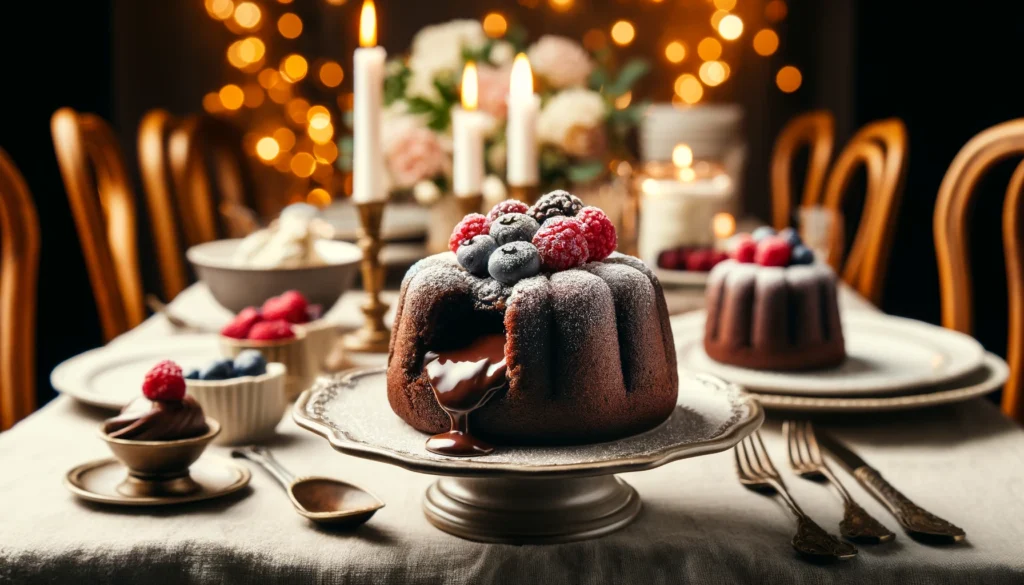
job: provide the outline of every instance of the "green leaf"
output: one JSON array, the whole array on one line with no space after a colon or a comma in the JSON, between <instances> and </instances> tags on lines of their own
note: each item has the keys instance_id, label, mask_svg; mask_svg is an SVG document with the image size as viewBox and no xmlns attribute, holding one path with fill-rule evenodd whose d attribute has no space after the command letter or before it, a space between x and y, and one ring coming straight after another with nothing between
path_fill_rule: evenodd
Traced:
<instances>
[{"instance_id":1,"label":"green leaf","mask_svg":"<svg viewBox=\"0 0 1024 585\"><path fill-rule=\"evenodd\" d=\"M418 97L412 97L407 100L408 108L409 113L420 114L433 112L436 108L435 104L425 98L416 96Z\"/></svg>"},{"instance_id":2,"label":"green leaf","mask_svg":"<svg viewBox=\"0 0 1024 585\"><path fill-rule=\"evenodd\" d=\"M522 25L516 24L510 27L509 27L505 35L504 40L512 44L517 53L526 49L528 41L528 31Z\"/></svg>"},{"instance_id":3,"label":"green leaf","mask_svg":"<svg viewBox=\"0 0 1024 585\"><path fill-rule=\"evenodd\" d=\"M450 110L442 107L443 108L437 108L432 111L428 121L428 127L438 132L444 132L449 126L451 121L450 114Z\"/></svg>"},{"instance_id":4,"label":"green leaf","mask_svg":"<svg viewBox=\"0 0 1024 585\"><path fill-rule=\"evenodd\" d=\"M591 73L588 79L588 84L589 88L596 91L600 91L605 86L609 83L609 73L602 67L596 67Z\"/></svg>"},{"instance_id":5,"label":"green leaf","mask_svg":"<svg viewBox=\"0 0 1024 585\"><path fill-rule=\"evenodd\" d=\"M651 67L646 60L637 58L630 61L620 70L618 77L615 82L605 88L607 92L613 97L617 97L624 94L632 89L634 85L650 71Z\"/></svg>"},{"instance_id":6,"label":"green leaf","mask_svg":"<svg viewBox=\"0 0 1024 585\"><path fill-rule=\"evenodd\" d=\"M389 73L385 79L384 84L384 101L385 105L390 105L395 102L401 100L405 94L411 72L405 64L399 61L392 61L389 65L388 69Z\"/></svg>"},{"instance_id":7,"label":"green leaf","mask_svg":"<svg viewBox=\"0 0 1024 585\"><path fill-rule=\"evenodd\" d=\"M567 178L574 183L586 183L596 179L606 170L603 161L593 160L591 161L586 161L570 166L567 171Z\"/></svg>"},{"instance_id":8,"label":"green leaf","mask_svg":"<svg viewBox=\"0 0 1024 585\"><path fill-rule=\"evenodd\" d=\"M433 82L434 86L437 90L443 101L446 105L456 103L459 98L455 82L450 75L445 75L434 78Z\"/></svg>"},{"instance_id":9,"label":"green leaf","mask_svg":"<svg viewBox=\"0 0 1024 585\"><path fill-rule=\"evenodd\" d=\"M336 162L336 166L342 171L349 172L352 170L352 160L354 148L353 136L344 136L339 139L338 144L339 155Z\"/></svg>"}]
</instances>

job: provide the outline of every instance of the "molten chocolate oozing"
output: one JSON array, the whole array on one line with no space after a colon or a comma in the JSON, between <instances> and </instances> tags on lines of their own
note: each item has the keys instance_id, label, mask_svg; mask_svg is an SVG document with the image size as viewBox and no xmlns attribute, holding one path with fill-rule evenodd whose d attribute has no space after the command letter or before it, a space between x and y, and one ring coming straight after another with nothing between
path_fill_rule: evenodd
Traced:
<instances>
[{"instance_id":1,"label":"molten chocolate oozing","mask_svg":"<svg viewBox=\"0 0 1024 585\"><path fill-rule=\"evenodd\" d=\"M429 352L425 358L425 369L439 405L450 416L452 430L431 437L426 444L427 450L442 455L462 457L485 455L493 452L493 447L471 436L468 425L469 414L483 405L506 384L505 334L488 335L478 338L464 348L438 352Z\"/></svg>"},{"instance_id":2,"label":"molten chocolate oozing","mask_svg":"<svg viewBox=\"0 0 1024 585\"><path fill-rule=\"evenodd\" d=\"M125 407L119 415L106 420L104 424L104 431L110 438L144 441L169 441L196 437L207 433L209 429L202 408L192 396L187 395L180 401L151 401L144 397L138 398Z\"/></svg>"}]
</instances>

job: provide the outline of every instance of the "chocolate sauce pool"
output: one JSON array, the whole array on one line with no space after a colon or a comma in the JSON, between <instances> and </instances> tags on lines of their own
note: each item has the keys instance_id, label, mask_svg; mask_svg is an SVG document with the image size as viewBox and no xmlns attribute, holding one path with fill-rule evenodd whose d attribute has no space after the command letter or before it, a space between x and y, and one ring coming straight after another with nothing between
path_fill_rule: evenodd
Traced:
<instances>
[{"instance_id":1,"label":"chocolate sauce pool","mask_svg":"<svg viewBox=\"0 0 1024 585\"><path fill-rule=\"evenodd\" d=\"M452 430L431 437L426 444L427 450L441 455L463 457L485 455L493 452L493 447L471 436L468 425L469 414L482 406L506 384L505 334L494 334L481 337L465 348L438 352L428 352L424 358L426 372L439 405L450 416Z\"/></svg>"}]
</instances>

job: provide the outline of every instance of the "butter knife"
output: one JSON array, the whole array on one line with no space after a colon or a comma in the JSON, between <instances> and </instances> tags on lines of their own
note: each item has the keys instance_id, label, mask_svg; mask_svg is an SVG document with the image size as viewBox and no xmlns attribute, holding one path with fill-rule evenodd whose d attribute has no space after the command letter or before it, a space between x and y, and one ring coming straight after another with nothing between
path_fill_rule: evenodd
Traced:
<instances>
[{"instance_id":1,"label":"butter knife","mask_svg":"<svg viewBox=\"0 0 1024 585\"><path fill-rule=\"evenodd\" d=\"M964 530L933 514L918 506L884 479L881 474L848 448L829 434L818 430L817 435L820 444L856 478L859 483L888 509L910 536L916 539L931 542L957 543L966 539Z\"/></svg>"}]
</instances>

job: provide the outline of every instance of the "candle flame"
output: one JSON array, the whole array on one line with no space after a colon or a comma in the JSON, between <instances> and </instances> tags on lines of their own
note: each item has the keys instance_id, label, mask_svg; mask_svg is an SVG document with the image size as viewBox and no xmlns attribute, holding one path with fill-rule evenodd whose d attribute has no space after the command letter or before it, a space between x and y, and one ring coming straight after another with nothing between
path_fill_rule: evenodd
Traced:
<instances>
[{"instance_id":1,"label":"candle flame","mask_svg":"<svg viewBox=\"0 0 1024 585\"><path fill-rule=\"evenodd\" d=\"M511 71L510 88L510 94L516 98L521 99L525 99L533 95L533 76L529 61L525 53L519 53L516 57Z\"/></svg>"},{"instance_id":2,"label":"candle flame","mask_svg":"<svg viewBox=\"0 0 1024 585\"><path fill-rule=\"evenodd\" d=\"M373 0L365 0L362 7L360 17L360 26L359 35L361 47L371 47L376 46L377 42L376 12Z\"/></svg>"},{"instance_id":3,"label":"candle flame","mask_svg":"<svg viewBox=\"0 0 1024 585\"><path fill-rule=\"evenodd\" d=\"M679 169L689 167L693 164L693 153L691 148L687 144L681 143L675 146L672 153L672 160L674 165Z\"/></svg>"},{"instance_id":4,"label":"candle flame","mask_svg":"<svg viewBox=\"0 0 1024 585\"><path fill-rule=\"evenodd\" d=\"M478 81L477 68L475 62L470 61L465 64L462 80L461 98L462 106L465 110L475 110L478 106Z\"/></svg>"},{"instance_id":5,"label":"candle flame","mask_svg":"<svg viewBox=\"0 0 1024 585\"><path fill-rule=\"evenodd\" d=\"M723 239L730 237L735 233L736 228L736 224L734 216L725 212L721 212L714 215L712 221L712 229L716 238Z\"/></svg>"}]
</instances>

